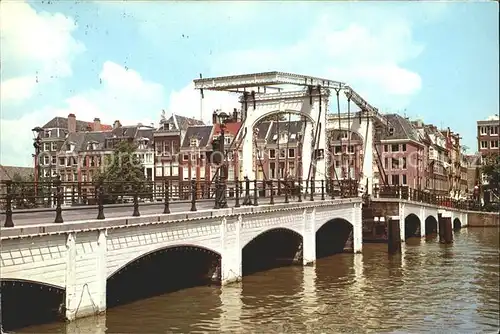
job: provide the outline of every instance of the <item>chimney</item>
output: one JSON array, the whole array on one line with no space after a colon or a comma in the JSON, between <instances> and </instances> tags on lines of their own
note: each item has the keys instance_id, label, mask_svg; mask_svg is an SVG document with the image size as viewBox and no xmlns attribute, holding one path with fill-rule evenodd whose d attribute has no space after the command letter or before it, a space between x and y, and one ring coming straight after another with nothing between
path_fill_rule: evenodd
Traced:
<instances>
[{"instance_id":1,"label":"chimney","mask_svg":"<svg viewBox=\"0 0 500 334\"><path fill-rule=\"evenodd\" d=\"M99 118L94 118L93 131L101 131L101 122Z\"/></svg>"},{"instance_id":2,"label":"chimney","mask_svg":"<svg viewBox=\"0 0 500 334\"><path fill-rule=\"evenodd\" d=\"M121 127L121 124L119 120L115 120L114 124L113 125L113 129L116 129Z\"/></svg>"},{"instance_id":3,"label":"chimney","mask_svg":"<svg viewBox=\"0 0 500 334\"><path fill-rule=\"evenodd\" d=\"M75 114L71 113L68 116L68 132L71 133L75 133L76 131L76 118Z\"/></svg>"},{"instance_id":4,"label":"chimney","mask_svg":"<svg viewBox=\"0 0 500 334\"><path fill-rule=\"evenodd\" d=\"M238 115L237 108L234 108L233 111L233 118L236 123L238 120Z\"/></svg>"}]
</instances>

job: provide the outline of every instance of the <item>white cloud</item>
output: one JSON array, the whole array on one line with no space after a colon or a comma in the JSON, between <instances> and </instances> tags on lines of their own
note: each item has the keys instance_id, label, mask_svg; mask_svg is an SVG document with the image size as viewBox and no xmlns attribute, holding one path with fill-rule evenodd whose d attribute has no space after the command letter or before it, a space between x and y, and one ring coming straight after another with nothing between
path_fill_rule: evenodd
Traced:
<instances>
[{"instance_id":1,"label":"white cloud","mask_svg":"<svg viewBox=\"0 0 500 334\"><path fill-rule=\"evenodd\" d=\"M0 5L0 25L2 33L2 79L7 78L2 83L2 102L4 103L10 99L16 100L29 98L33 93L36 83L45 83L55 78L68 76L72 74L71 63L75 56L85 50L85 46L73 38L72 34L76 27L74 20L59 13L36 12L31 6L23 1L2 1Z\"/></svg>"},{"instance_id":2,"label":"white cloud","mask_svg":"<svg viewBox=\"0 0 500 334\"><path fill-rule=\"evenodd\" d=\"M203 120L207 123L211 122L211 115L215 109L221 109L226 112L230 112L234 108L239 108L238 95L229 93L221 92L204 91L204 96L202 100L199 90L194 90L194 83L191 83L179 91L172 92L169 99L168 111L184 116L193 117L199 120L200 116L200 111L202 111L203 116Z\"/></svg>"},{"instance_id":3,"label":"white cloud","mask_svg":"<svg viewBox=\"0 0 500 334\"><path fill-rule=\"evenodd\" d=\"M418 56L423 50L423 46L413 40L410 23L402 19L392 19L388 16L386 21L374 27L353 20L349 25L343 26L336 24L333 18L322 16L305 37L294 44L280 49L258 49L238 50L227 53L213 65L212 73L228 74L246 72L259 72L275 70L325 77L339 81L346 82L361 93L365 94L365 98L372 103L395 108L405 107L411 96L419 91L422 83L419 74L404 67L404 63Z\"/></svg>"},{"instance_id":4,"label":"white cloud","mask_svg":"<svg viewBox=\"0 0 500 334\"><path fill-rule=\"evenodd\" d=\"M88 90L65 99L65 105L61 108L56 108L49 106L39 109L14 120L1 120L0 138L2 144L0 161L5 164L13 164L30 165L33 151L31 129L36 126L42 126L55 116L67 117L68 113L74 113L79 120L92 121L95 117L99 117L102 123L111 124L116 120L120 120L122 124L136 124L140 121L144 124L157 123L162 110L167 104L166 95L162 85L144 80L137 72L109 61L104 63L100 76L101 84L99 88Z\"/></svg>"}]
</instances>

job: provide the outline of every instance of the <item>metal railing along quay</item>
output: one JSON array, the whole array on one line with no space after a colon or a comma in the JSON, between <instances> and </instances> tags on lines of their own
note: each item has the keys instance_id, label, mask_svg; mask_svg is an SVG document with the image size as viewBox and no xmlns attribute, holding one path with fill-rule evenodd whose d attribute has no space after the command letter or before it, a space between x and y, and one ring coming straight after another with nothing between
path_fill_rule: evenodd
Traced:
<instances>
[{"instance_id":1,"label":"metal railing along quay","mask_svg":"<svg viewBox=\"0 0 500 334\"><path fill-rule=\"evenodd\" d=\"M391 198L400 199L446 207L457 209L475 211L482 211L482 205L476 201L470 200L459 200L451 198L448 196L437 195L430 192L411 188L409 186L387 185L389 186L374 187L374 198Z\"/></svg>"}]
</instances>

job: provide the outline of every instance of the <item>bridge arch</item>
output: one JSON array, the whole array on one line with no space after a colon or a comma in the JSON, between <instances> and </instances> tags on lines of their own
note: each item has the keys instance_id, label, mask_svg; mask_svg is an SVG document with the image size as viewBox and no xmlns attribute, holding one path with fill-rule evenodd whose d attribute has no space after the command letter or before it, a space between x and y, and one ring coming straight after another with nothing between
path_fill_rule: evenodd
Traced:
<instances>
[{"instance_id":1,"label":"bridge arch","mask_svg":"<svg viewBox=\"0 0 500 334\"><path fill-rule=\"evenodd\" d=\"M337 217L326 221L322 224L318 225L316 231L316 258L322 258L333 254L340 253L352 248L352 239L354 227L351 222L344 218Z\"/></svg>"},{"instance_id":2,"label":"bridge arch","mask_svg":"<svg viewBox=\"0 0 500 334\"><path fill-rule=\"evenodd\" d=\"M411 237L419 236L420 235L421 227L421 223L420 219L416 214L412 213L408 215L407 215L405 219L405 239L407 239Z\"/></svg>"},{"instance_id":3,"label":"bridge arch","mask_svg":"<svg viewBox=\"0 0 500 334\"><path fill-rule=\"evenodd\" d=\"M107 305L110 307L161 294L195 286L204 285L220 281L221 254L211 249L197 245L187 244L181 244L156 248L135 257L114 271L107 279ZM134 289L129 288L133 285Z\"/></svg>"},{"instance_id":4,"label":"bridge arch","mask_svg":"<svg viewBox=\"0 0 500 334\"><path fill-rule=\"evenodd\" d=\"M275 115L286 114L286 115L290 114L305 117L307 121L311 123L313 126L313 130L316 124L316 121L312 118L310 113L308 113L296 110L290 109L286 109L284 110L276 110L268 111L261 115L256 118L255 119L251 125L252 130L265 119L270 116Z\"/></svg>"},{"instance_id":5,"label":"bridge arch","mask_svg":"<svg viewBox=\"0 0 500 334\"><path fill-rule=\"evenodd\" d=\"M265 231L255 236L248 242L242 245L242 274L246 275L261 271L283 266L295 264L302 264L303 260L302 250L303 248L303 238L300 232L294 230L289 228L274 228Z\"/></svg>"},{"instance_id":6,"label":"bridge arch","mask_svg":"<svg viewBox=\"0 0 500 334\"><path fill-rule=\"evenodd\" d=\"M41 282L21 279L1 279L0 283L1 287L1 296L2 326L4 330L9 331L28 326L51 322L65 317L65 289L61 287Z\"/></svg>"},{"instance_id":7,"label":"bridge arch","mask_svg":"<svg viewBox=\"0 0 500 334\"><path fill-rule=\"evenodd\" d=\"M453 230L457 231L461 229L462 228L462 224L460 219L457 216L453 221Z\"/></svg>"},{"instance_id":8,"label":"bridge arch","mask_svg":"<svg viewBox=\"0 0 500 334\"><path fill-rule=\"evenodd\" d=\"M425 227L426 235L435 234L439 233L438 232L438 222L435 216L433 215L429 215L425 220Z\"/></svg>"}]
</instances>

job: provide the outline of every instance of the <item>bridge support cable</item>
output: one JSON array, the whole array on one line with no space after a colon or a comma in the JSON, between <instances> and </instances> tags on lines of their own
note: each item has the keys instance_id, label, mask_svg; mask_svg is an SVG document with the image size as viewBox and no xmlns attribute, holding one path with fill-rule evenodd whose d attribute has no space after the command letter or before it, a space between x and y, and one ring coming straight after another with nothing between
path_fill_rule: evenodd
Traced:
<instances>
[{"instance_id":1,"label":"bridge support cable","mask_svg":"<svg viewBox=\"0 0 500 334\"><path fill-rule=\"evenodd\" d=\"M307 192L309 183L312 183L311 187L313 187L316 170L316 163L318 155L319 155L317 151L317 145L319 148L319 140L318 136L320 136L321 121L322 109L322 104L321 85L317 85L317 88L319 96L319 106L318 119L317 119L315 132L312 143L311 161L311 165L309 167L307 180L306 187L306 194ZM313 87L309 86L310 102L312 105L312 99ZM311 193L313 190L311 188Z\"/></svg>"},{"instance_id":2,"label":"bridge support cable","mask_svg":"<svg viewBox=\"0 0 500 334\"><path fill-rule=\"evenodd\" d=\"M288 193L290 189L289 188L288 180L289 170L289 147L291 128L290 130L291 124L291 114L292 113L288 112L288 130L286 147L285 152L285 166L284 170L286 174L285 175L285 191Z\"/></svg>"},{"instance_id":3,"label":"bridge support cable","mask_svg":"<svg viewBox=\"0 0 500 334\"><path fill-rule=\"evenodd\" d=\"M257 142L257 136L259 132L257 127L256 131L254 131L253 143L255 150L257 158L256 161L258 161L263 173L264 182L268 180L264 167L261 156L259 153ZM263 150L266 151L267 146L265 143ZM258 167L256 171L256 172L258 176Z\"/></svg>"},{"instance_id":4,"label":"bridge support cable","mask_svg":"<svg viewBox=\"0 0 500 334\"><path fill-rule=\"evenodd\" d=\"M347 116L348 126L347 138L348 142L347 149L347 168L348 180L351 180L351 158L349 154L350 154L351 142L351 127L350 108L350 104L351 100L349 96L347 99Z\"/></svg>"}]
</instances>

